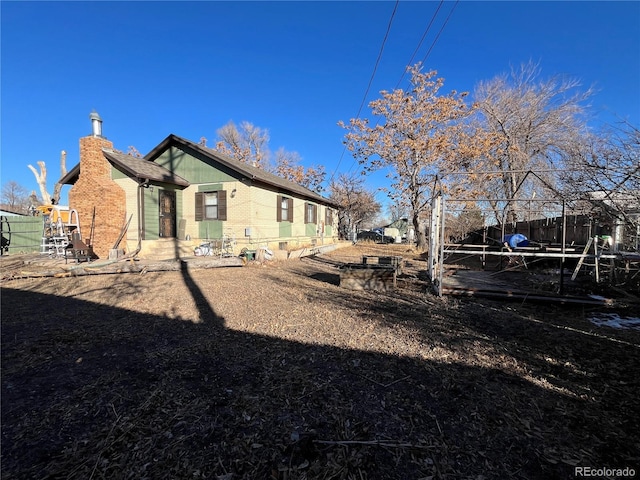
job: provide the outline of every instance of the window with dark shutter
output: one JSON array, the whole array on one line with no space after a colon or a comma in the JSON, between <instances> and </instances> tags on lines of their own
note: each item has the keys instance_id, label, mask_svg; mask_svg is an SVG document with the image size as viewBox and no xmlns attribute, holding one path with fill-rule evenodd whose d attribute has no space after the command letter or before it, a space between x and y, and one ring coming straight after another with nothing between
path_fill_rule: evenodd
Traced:
<instances>
[{"instance_id":1,"label":"window with dark shutter","mask_svg":"<svg viewBox=\"0 0 640 480\"><path fill-rule=\"evenodd\" d=\"M316 224L318 219L317 218L317 206L311 203L305 203L305 223L309 223Z\"/></svg>"},{"instance_id":2,"label":"window with dark shutter","mask_svg":"<svg viewBox=\"0 0 640 480\"><path fill-rule=\"evenodd\" d=\"M204 218L204 213L203 215L204 207L204 195L202 192L198 192L196 193L195 194L195 220L198 221L202 221Z\"/></svg>"},{"instance_id":3,"label":"window with dark shutter","mask_svg":"<svg viewBox=\"0 0 640 480\"><path fill-rule=\"evenodd\" d=\"M195 195L195 221L212 220L217 220L222 221L227 220L227 200L226 191L220 190L221 191L203 192L197 192Z\"/></svg>"},{"instance_id":4,"label":"window with dark shutter","mask_svg":"<svg viewBox=\"0 0 640 480\"><path fill-rule=\"evenodd\" d=\"M218 220L223 221L227 221L227 199L226 190L216 192L218 193L218 209L217 216Z\"/></svg>"},{"instance_id":5,"label":"window with dark shutter","mask_svg":"<svg viewBox=\"0 0 640 480\"><path fill-rule=\"evenodd\" d=\"M333 223L333 213L331 209L330 208L326 208L325 211L325 225L332 225Z\"/></svg>"},{"instance_id":6,"label":"window with dark shutter","mask_svg":"<svg viewBox=\"0 0 640 480\"><path fill-rule=\"evenodd\" d=\"M286 221L293 222L293 199L279 195L277 197L277 205L276 209L277 213L277 222L281 222Z\"/></svg>"},{"instance_id":7,"label":"window with dark shutter","mask_svg":"<svg viewBox=\"0 0 640 480\"><path fill-rule=\"evenodd\" d=\"M281 222L283 221L282 214L282 207L283 197L280 195L278 195L277 198L276 206L276 210L277 222Z\"/></svg>"}]
</instances>

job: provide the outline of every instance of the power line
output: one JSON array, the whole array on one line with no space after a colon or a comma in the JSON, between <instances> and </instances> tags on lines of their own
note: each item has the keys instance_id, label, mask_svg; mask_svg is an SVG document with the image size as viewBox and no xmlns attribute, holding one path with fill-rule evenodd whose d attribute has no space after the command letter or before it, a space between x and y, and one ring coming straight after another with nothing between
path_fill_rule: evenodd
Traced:
<instances>
[{"instance_id":1,"label":"power line","mask_svg":"<svg viewBox=\"0 0 640 480\"><path fill-rule=\"evenodd\" d=\"M425 39L441 8L445 0L441 0L429 23L424 32L416 48L411 57L407 63L407 65L411 65L416 55ZM406 74L406 68L402 74L394 89L397 89L404 78Z\"/></svg>"},{"instance_id":2,"label":"power line","mask_svg":"<svg viewBox=\"0 0 640 480\"><path fill-rule=\"evenodd\" d=\"M417 46L412 55L406 65L411 65L414 59L422 45L431 28L445 0L440 0L440 2L432 17L424 31L422 36ZM407 69L404 69L402 74L395 87L394 86L394 90L398 88L404 78L406 74ZM350 172L355 163L355 159L350 166L349 170ZM378 118L376 121L376 127L379 121Z\"/></svg>"},{"instance_id":3,"label":"power line","mask_svg":"<svg viewBox=\"0 0 640 480\"><path fill-rule=\"evenodd\" d=\"M422 36L417 46L407 64L409 66L411 65L417 53L420 49L434 22L445 0L440 0L440 2L432 17L424 31ZM394 89L395 91L399 87L406 74L406 67L403 72ZM348 172L350 172L355 164L355 158L352 162ZM376 118L376 127L379 122L379 118ZM451 12L446 20L451 16ZM444 27L442 27L440 31L441 32ZM434 44L433 43L431 47L432 49Z\"/></svg>"},{"instance_id":4,"label":"power line","mask_svg":"<svg viewBox=\"0 0 640 480\"><path fill-rule=\"evenodd\" d=\"M423 58L422 63L424 64L429 55L436 44L440 36L452 15L456 7L460 0L456 0L455 4L453 6L438 33L431 46Z\"/></svg>"},{"instance_id":5,"label":"power line","mask_svg":"<svg viewBox=\"0 0 640 480\"><path fill-rule=\"evenodd\" d=\"M392 24L399 2L399 0L396 0L393 11L390 18L384 38L380 48L380 50L371 76L366 90L364 94L356 117L359 117L365 102L373 81L380 61L383 53L385 44L388 38Z\"/></svg>"},{"instance_id":6,"label":"power line","mask_svg":"<svg viewBox=\"0 0 640 480\"><path fill-rule=\"evenodd\" d=\"M445 0L441 0L438 6L424 32L418 45L414 51L407 65L411 65L414 59L436 18ZM424 63L433 49L454 11L459 1L460 0L456 0L456 2L450 11L443 24L438 32L429 49L423 58L422 63ZM406 69L405 69L394 89L398 88L403 79L406 74ZM354 159L348 171L352 169L355 164L355 159ZM376 121L376 127L379 121L378 118ZM343 149L343 156L346 149ZM341 155L340 162L342 159ZM333 179L333 174L331 178ZM359 109L358 116L360 111Z\"/></svg>"},{"instance_id":7,"label":"power line","mask_svg":"<svg viewBox=\"0 0 640 480\"><path fill-rule=\"evenodd\" d=\"M361 112L365 103L384 49L399 2L399 0L396 0L392 14L376 62L366 90L355 118L359 118ZM441 0L422 36L408 63L410 65L415 57L425 39L441 8L445 0ZM423 58L422 63L426 61L436 44L459 2L458 0L454 4L427 52ZM330 183L334 178L336 173L344 157L346 150L345 144L339 160L330 178ZM405 70L396 85L395 89L397 89L406 74ZM355 158L349 169L350 171L355 163Z\"/></svg>"},{"instance_id":8,"label":"power line","mask_svg":"<svg viewBox=\"0 0 640 480\"><path fill-rule=\"evenodd\" d=\"M386 32L382 42L378 56L375 63L374 68L369 81L368 85L364 94L359 108L357 113L356 118L358 118L366 101L368 94L372 84L380 61L384 50L385 45L389 35L393 21L397 8L399 4L399 0L396 0L391 16L389 20ZM331 176L330 181L332 181L341 163L344 156L346 149L346 145L343 150L339 160Z\"/></svg>"}]
</instances>

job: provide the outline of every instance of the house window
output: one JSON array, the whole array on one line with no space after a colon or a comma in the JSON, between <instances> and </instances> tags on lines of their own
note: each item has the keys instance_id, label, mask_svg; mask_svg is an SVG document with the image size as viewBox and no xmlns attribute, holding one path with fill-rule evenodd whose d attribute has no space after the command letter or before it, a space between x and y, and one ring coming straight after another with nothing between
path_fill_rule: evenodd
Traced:
<instances>
[{"instance_id":1,"label":"house window","mask_svg":"<svg viewBox=\"0 0 640 480\"><path fill-rule=\"evenodd\" d=\"M278 195L277 200L277 221L280 222L286 221L293 222L293 199L285 196Z\"/></svg>"},{"instance_id":2,"label":"house window","mask_svg":"<svg viewBox=\"0 0 640 480\"><path fill-rule=\"evenodd\" d=\"M329 226L333 225L333 213L332 209L326 208L325 211L325 225Z\"/></svg>"},{"instance_id":3,"label":"house window","mask_svg":"<svg viewBox=\"0 0 640 480\"><path fill-rule=\"evenodd\" d=\"M213 220L223 221L227 220L227 211L226 190L218 190L220 191L204 192L197 192L195 195L195 216L196 221Z\"/></svg>"},{"instance_id":4,"label":"house window","mask_svg":"<svg viewBox=\"0 0 640 480\"><path fill-rule=\"evenodd\" d=\"M204 194L204 218L218 220L218 192L208 192Z\"/></svg>"},{"instance_id":5,"label":"house window","mask_svg":"<svg viewBox=\"0 0 640 480\"><path fill-rule=\"evenodd\" d=\"M306 203L305 206L305 223L317 223L317 205L312 204L310 203Z\"/></svg>"}]
</instances>

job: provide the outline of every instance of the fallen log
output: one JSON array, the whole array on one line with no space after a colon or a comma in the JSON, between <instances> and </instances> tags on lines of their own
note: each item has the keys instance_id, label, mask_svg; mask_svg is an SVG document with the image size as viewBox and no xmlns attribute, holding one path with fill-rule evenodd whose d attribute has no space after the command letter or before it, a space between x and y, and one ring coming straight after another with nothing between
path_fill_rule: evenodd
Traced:
<instances>
[{"instance_id":1,"label":"fallen log","mask_svg":"<svg viewBox=\"0 0 640 480\"><path fill-rule=\"evenodd\" d=\"M223 258L178 260L153 262L147 261L135 261L131 259L101 264L91 263L75 265L69 267L61 266L51 270L37 271L23 271L5 276L2 280L7 281L28 278L42 278L46 277L61 278L91 275L133 273L143 274L149 272L190 270L211 268L243 266L244 264L240 257L224 257Z\"/></svg>"}]
</instances>

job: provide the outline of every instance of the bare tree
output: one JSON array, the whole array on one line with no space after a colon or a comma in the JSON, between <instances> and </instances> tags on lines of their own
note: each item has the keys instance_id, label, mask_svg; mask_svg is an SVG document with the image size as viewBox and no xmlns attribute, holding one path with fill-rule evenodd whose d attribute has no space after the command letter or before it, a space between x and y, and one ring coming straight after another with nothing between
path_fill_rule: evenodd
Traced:
<instances>
[{"instance_id":1,"label":"bare tree","mask_svg":"<svg viewBox=\"0 0 640 480\"><path fill-rule=\"evenodd\" d=\"M624 121L620 126L606 128L596 134L591 135L581 151L576 153L568 164L568 168L562 178L563 193L568 198L576 201L576 205L583 206L590 214L605 210L608 214L623 220L632 235L638 235L640 228L640 129Z\"/></svg>"},{"instance_id":2,"label":"bare tree","mask_svg":"<svg viewBox=\"0 0 640 480\"><path fill-rule=\"evenodd\" d=\"M275 166L271 169L271 172L281 177L299 184L311 190L317 191L321 191L321 185L325 178L326 174L324 166L311 166L306 168L300 164L301 158L297 152L290 152L281 148L276 151L274 160Z\"/></svg>"},{"instance_id":3,"label":"bare tree","mask_svg":"<svg viewBox=\"0 0 640 480\"><path fill-rule=\"evenodd\" d=\"M486 198L517 199L530 198L535 190L544 195L555 188L555 177L550 170L561 169L566 163L581 147L586 129L584 117L586 112L583 104L592 94L591 89L584 92L577 91L580 85L577 80L560 77L541 79L539 66L530 62L508 74L504 74L478 85L475 92L475 100L478 107L480 126L486 140L482 154L476 158L478 169L496 171L496 175L480 177ZM497 220L516 221L522 216L519 210L523 202L502 203L491 201Z\"/></svg>"},{"instance_id":4,"label":"bare tree","mask_svg":"<svg viewBox=\"0 0 640 480\"><path fill-rule=\"evenodd\" d=\"M420 64L407 68L411 75L411 90L397 89L391 92L381 91L381 97L369 104L373 114L381 120L371 128L368 119L351 119L348 125L339 122L340 126L348 130L345 139L345 143L356 159L368 169L389 168L392 191L390 195L408 200L414 228L417 234L417 247L423 250L426 246L426 233L421 221L422 215L429 205L434 179L438 173L451 167L459 156L459 146L466 142L463 120L470 114L471 109L465 102L466 93L459 94L455 91L443 96L438 94L445 81L436 77L437 71L422 73Z\"/></svg>"},{"instance_id":5,"label":"bare tree","mask_svg":"<svg viewBox=\"0 0 640 480\"><path fill-rule=\"evenodd\" d=\"M408 218L408 212L406 207L403 202L397 202L391 203L387 206L387 211L390 218L390 224L404 218Z\"/></svg>"},{"instance_id":6,"label":"bare tree","mask_svg":"<svg viewBox=\"0 0 640 480\"><path fill-rule=\"evenodd\" d=\"M463 241L470 233L480 229L484 226L484 220L482 212L476 203L467 200L461 210L453 213L448 216L445 223L446 227L445 233L449 239L458 242Z\"/></svg>"},{"instance_id":7,"label":"bare tree","mask_svg":"<svg viewBox=\"0 0 640 480\"><path fill-rule=\"evenodd\" d=\"M58 181L54 185L53 195L48 193L47 186L47 171L45 161L38 161L39 171L29 164L28 167L33 173L39 186L40 191L43 203L49 205L59 203L62 186ZM60 156L60 178L67 174L66 163L66 151L62 150Z\"/></svg>"},{"instance_id":8,"label":"bare tree","mask_svg":"<svg viewBox=\"0 0 640 480\"><path fill-rule=\"evenodd\" d=\"M127 155L137 158L143 158L143 156L141 152L134 146L129 146L127 151Z\"/></svg>"},{"instance_id":9,"label":"bare tree","mask_svg":"<svg viewBox=\"0 0 640 480\"><path fill-rule=\"evenodd\" d=\"M29 194L27 189L13 180L12 180L5 183L2 187L2 197L1 202L3 207L15 212L27 213L30 204L29 199Z\"/></svg>"},{"instance_id":10,"label":"bare tree","mask_svg":"<svg viewBox=\"0 0 640 480\"><path fill-rule=\"evenodd\" d=\"M269 131L255 126L251 122L244 121L240 124L240 128L236 127L233 121L231 121L216 131L220 139L216 145L216 149L238 160L249 164L255 167L263 168L267 165L269 158L268 147L269 135Z\"/></svg>"},{"instance_id":11,"label":"bare tree","mask_svg":"<svg viewBox=\"0 0 640 480\"><path fill-rule=\"evenodd\" d=\"M320 191L326 174L323 166L311 166L306 168L300 164L302 159L298 152L288 151L281 147L276 151L272 163L271 153L268 146L269 138L268 130L257 127L248 121L243 121L238 128L232 121L217 130L219 140L216 145L217 150L236 159L279 176L315 191ZM206 147L206 141L203 137L200 144Z\"/></svg>"},{"instance_id":12,"label":"bare tree","mask_svg":"<svg viewBox=\"0 0 640 480\"><path fill-rule=\"evenodd\" d=\"M329 187L331 200L339 205L338 213L339 223L339 231L340 237L344 239L348 238L359 228L365 223L374 220L381 210L380 204L376 201L373 193L365 188L364 183L364 178L356 175L340 174L337 179L332 180Z\"/></svg>"},{"instance_id":13,"label":"bare tree","mask_svg":"<svg viewBox=\"0 0 640 480\"><path fill-rule=\"evenodd\" d=\"M39 166L39 173L33 166L29 164L28 167L33 173L39 186L40 191L44 204L52 204L52 198L47 189L47 172L46 165L44 161L38 161L37 163Z\"/></svg>"}]
</instances>

